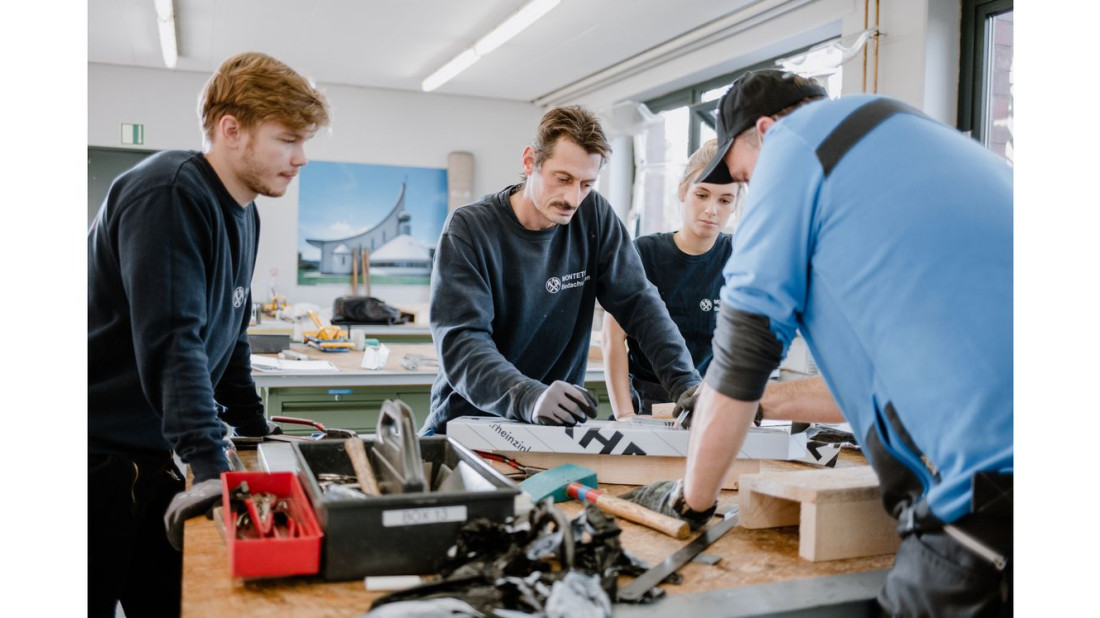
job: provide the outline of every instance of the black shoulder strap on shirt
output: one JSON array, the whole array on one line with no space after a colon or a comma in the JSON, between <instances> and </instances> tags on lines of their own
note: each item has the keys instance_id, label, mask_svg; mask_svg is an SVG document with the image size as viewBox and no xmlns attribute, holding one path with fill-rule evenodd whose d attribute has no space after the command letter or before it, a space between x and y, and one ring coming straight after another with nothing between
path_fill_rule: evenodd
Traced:
<instances>
[{"instance_id":1,"label":"black shoulder strap on shirt","mask_svg":"<svg viewBox=\"0 0 1100 618\"><path fill-rule=\"evenodd\" d=\"M880 97L856 109L835 128L816 149L816 154L822 166L825 178L829 175L846 153L864 137L885 120L899 113L907 113L926 118L929 118L917 109L895 100Z\"/></svg>"}]
</instances>

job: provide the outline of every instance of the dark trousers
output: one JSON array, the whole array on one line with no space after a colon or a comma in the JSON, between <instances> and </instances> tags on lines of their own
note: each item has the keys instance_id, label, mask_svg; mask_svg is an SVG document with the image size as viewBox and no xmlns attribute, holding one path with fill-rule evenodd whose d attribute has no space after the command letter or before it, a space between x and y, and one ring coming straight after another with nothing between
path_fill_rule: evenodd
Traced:
<instances>
[{"instance_id":1,"label":"dark trousers","mask_svg":"<svg viewBox=\"0 0 1100 618\"><path fill-rule=\"evenodd\" d=\"M184 480L171 458L159 461L136 461L117 456L89 455L88 514L88 616L114 618L116 603L120 602L127 618L140 618L144 616L169 617L180 615L182 554L171 547L166 537L163 516L173 496L184 489Z\"/></svg>"},{"instance_id":2,"label":"dark trousers","mask_svg":"<svg viewBox=\"0 0 1100 618\"><path fill-rule=\"evenodd\" d=\"M665 403L671 401L671 397L665 389L658 383L650 382L631 377L630 383L632 404L633 403L636 414L652 415L652 405L658 403Z\"/></svg>"},{"instance_id":3,"label":"dark trousers","mask_svg":"<svg viewBox=\"0 0 1100 618\"><path fill-rule=\"evenodd\" d=\"M877 600L887 616L913 617L936 616L963 617L1012 617L1012 565L1011 560L1003 571L997 571L989 562L966 549L946 534L941 532L914 533L904 539L898 551L893 569L889 573Z\"/></svg>"}]
</instances>

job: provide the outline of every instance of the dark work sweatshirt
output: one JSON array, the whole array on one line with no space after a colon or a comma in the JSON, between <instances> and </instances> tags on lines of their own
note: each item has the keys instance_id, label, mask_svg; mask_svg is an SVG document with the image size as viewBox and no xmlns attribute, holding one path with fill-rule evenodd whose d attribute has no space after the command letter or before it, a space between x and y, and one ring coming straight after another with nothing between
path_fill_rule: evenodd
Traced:
<instances>
[{"instance_id":1,"label":"dark work sweatshirt","mask_svg":"<svg viewBox=\"0 0 1100 618\"><path fill-rule=\"evenodd\" d=\"M431 280L430 322L441 370L432 388L431 411L424 428L443 433L448 420L466 415L494 415L523 421L539 395L556 379L582 386L587 366L594 308L597 301L640 341L643 350L659 369L659 378L668 392L678 395L700 381L682 337L655 289L647 280L638 255L625 228L606 200L594 190L584 199L569 223L540 231L527 230L517 221L508 197L520 188L517 184L458 209L448 219L440 239Z\"/></svg>"},{"instance_id":2,"label":"dark work sweatshirt","mask_svg":"<svg viewBox=\"0 0 1100 618\"><path fill-rule=\"evenodd\" d=\"M212 478L228 468L224 453L225 421L237 427L253 427L264 422L263 409L251 377L250 354L246 331L250 316L250 287L255 261L260 223L254 203L240 207L200 152L166 151L153 156L116 178L88 234L88 424L90 453L159 458L174 450L192 469L196 482Z\"/></svg>"},{"instance_id":3,"label":"dark work sweatshirt","mask_svg":"<svg viewBox=\"0 0 1100 618\"><path fill-rule=\"evenodd\" d=\"M704 376L712 358L712 340L720 303L719 293L724 282L722 271L732 252L732 235L721 233L710 250L700 255L690 255L678 249L671 231L643 236L635 241L647 278L655 285L673 320L684 337L693 362L699 374ZM629 350L629 373L634 378L648 382L658 382L652 365L642 352L639 341L627 332L627 343Z\"/></svg>"}]
</instances>

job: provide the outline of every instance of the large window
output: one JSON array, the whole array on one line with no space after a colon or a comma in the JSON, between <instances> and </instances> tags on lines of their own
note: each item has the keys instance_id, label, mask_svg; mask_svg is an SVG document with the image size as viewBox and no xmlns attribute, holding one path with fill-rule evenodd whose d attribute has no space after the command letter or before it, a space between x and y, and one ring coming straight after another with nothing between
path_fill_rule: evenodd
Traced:
<instances>
[{"instance_id":1,"label":"large window","mask_svg":"<svg viewBox=\"0 0 1100 618\"><path fill-rule=\"evenodd\" d=\"M646 131L635 139L636 165L636 186L628 226L634 234L641 235L678 229L681 219L677 189L685 166L691 154L702 144L715 137L716 110L718 101L735 79L747 71L766 68L777 68L778 57L645 102L645 107L655 115ZM783 65L788 69L816 80L826 87L831 98L840 96L842 68L835 49L820 44L799 50L787 57L796 61L796 66ZM739 217L733 216L726 232L735 229Z\"/></svg>"},{"instance_id":2,"label":"large window","mask_svg":"<svg viewBox=\"0 0 1100 618\"><path fill-rule=\"evenodd\" d=\"M962 9L958 128L969 134L988 148L1012 162L1014 145L1012 132L1013 124L1013 0L963 0Z\"/></svg>"}]
</instances>

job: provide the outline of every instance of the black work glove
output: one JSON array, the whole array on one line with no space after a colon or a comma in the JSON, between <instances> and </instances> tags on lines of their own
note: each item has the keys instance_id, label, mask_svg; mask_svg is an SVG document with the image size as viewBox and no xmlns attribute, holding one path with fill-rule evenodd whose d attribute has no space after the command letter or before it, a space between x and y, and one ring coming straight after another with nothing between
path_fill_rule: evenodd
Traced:
<instances>
[{"instance_id":1,"label":"black work glove","mask_svg":"<svg viewBox=\"0 0 1100 618\"><path fill-rule=\"evenodd\" d=\"M282 434L281 426L265 418L259 418L254 421L247 424L234 428L234 435L244 437L262 437L268 435Z\"/></svg>"},{"instance_id":2,"label":"black work glove","mask_svg":"<svg viewBox=\"0 0 1100 618\"><path fill-rule=\"evenodd\" d=\"M691 530L697 530L707 523L713 516L717 507L717 501L708 509L704 511L694 511L686 503L683 498L683 479L673 481L660 481L634 489L619 496L621 499L628 500L655 512L687 521Z\"/></svg>"},{"instance_id":3,"label":"black work glove","mask_svg":"<svg viewBox=\"0 0 1100 618\"><path fill-rule=\"evenodd\" d=\"M558 380L553 382L537 399L528 414L528 421L533 424L550 425L564 425L571 426L597 416L598 404L593 395L585 389L563 381Z\"/></svg>"},{"instance_id":4,"label":"black work glove","mask_svg":"<svg viewBox=\"0 0 1100 618\"><path fill-rule=\"evenodd\" d=\"M219 477L194 484L190 489L179 493L174 496L165 513L164 520L167 536L170 543L176 550L182 551L183 541L183 529L185 521L193 517L205 514L220 502L222 495L222 483Z\"/></svg>"},{"instance_id":5,"label":"black work glove","mask_svg":"<svg viewBox=\"0 0 1100 618\"><path fill-rule=\"evenodd\" d=\"M677 419L677 424L684 428L690 427L690 417L693 412L699 389L702 383L700 382L686 389L679 397L676 402L672 411L672 416Z\"/></svg>"}]
</instances>

